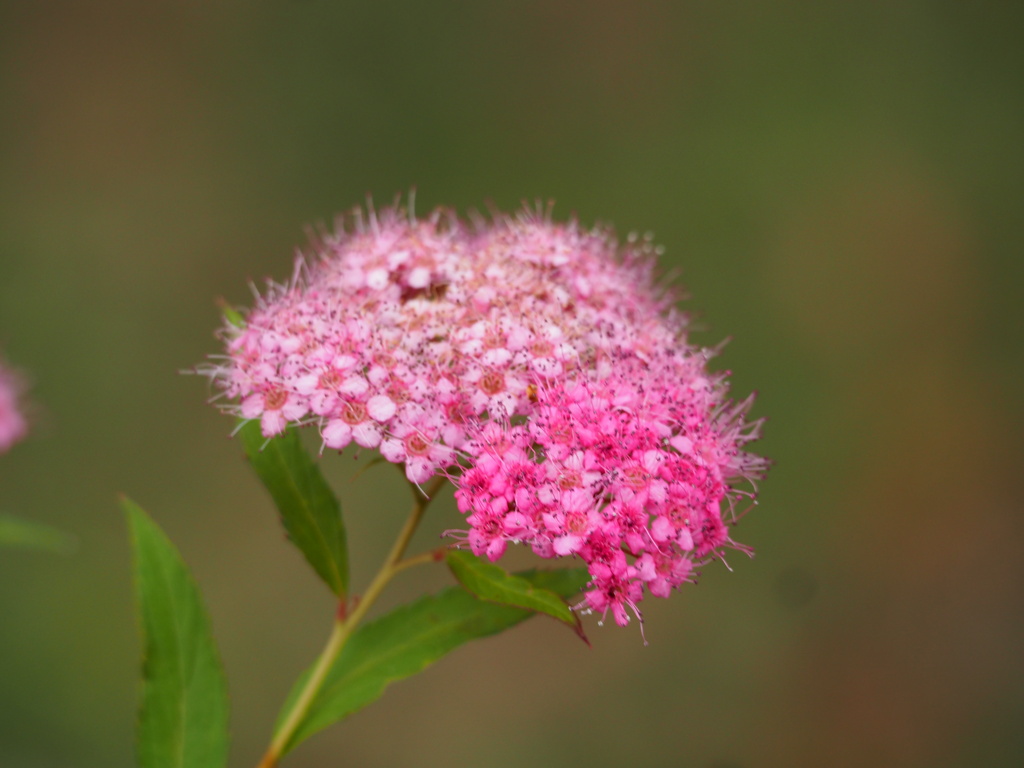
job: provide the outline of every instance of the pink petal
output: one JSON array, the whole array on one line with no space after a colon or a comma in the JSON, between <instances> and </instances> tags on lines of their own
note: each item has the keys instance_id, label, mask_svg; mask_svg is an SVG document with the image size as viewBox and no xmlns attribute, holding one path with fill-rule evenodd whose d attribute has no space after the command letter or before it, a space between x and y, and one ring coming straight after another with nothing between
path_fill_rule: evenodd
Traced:
<instances>
[{"instance_id":1,"label":"pink petal","mask_svg":"<svg viewBox=\"0 0 1024 768\"><path fill-rule=\"evenodd\" d=\"M658 517L651 526L650 530L653 539L659 543L667 541L672 538L675 533L674 525L665 517Z\"/></svg>"},{"instance_id":2,"label":"pink petal","mask_svg":"<svg viewBox=\"0 0 1024 768\"><path fill-rule=\"evenodd\" d=\"M382 290L388 285L389 279L389 274L387 270L383 268L376 268L368 272L366 276L366 283L368 287L374 290Z\"/></svg>"},{"instance_id":3,"label":"pink petal","mask_svg":"<svg viewBox=\"0 0 1024 768\"><path fill-rule=\"evenodd\" d=\"M383 422L387 421L393 417L397 409L396 405L387 395L377 395L367 400L367 411L371 418L379 422Z\"/></svg>"},{"instance_id":4,"label":"pink petal","mask_svg":"<svg viewBox=\"0 0 1024 768\"><path fill-rule=\"evenodd\" d=\"M344 395L351 397L361 397L369 388L369 383L362 376L350 376L345 379L339 388L339 392Z\"/></svg>"},{"instance_id":5,"label":"pink petal","mask_svg":"<svg viewBox=\"0 0 1024 768\"><path fill-rule=\"evenodd\" d=\"M671 446L677 450L681 455L688 456L693 453L693 443L691 439L682 435L678 435L669 441Z\"/></svg>"},{"instance_id":6,"label":"pink petal","mask_svg":"<svg viewBox=\"0 0 1024 768\"><path fill-rule=\"evenodd\" d=\"M255 418L263 412L264 404L264 396L260 393L255 393L242 400L241 405L241 413L244 418L250 419Z\"/></svg>"},{"instance_id":7,"label":"pink petal","mask_svg":"<svg viewBox=\"0 0 1024 768\"><path fill-rule=\"evenodd\" d=\"M574 534L567 534L556 538L553 540L553 550L557 555L564 556L571 554L577 551L582 544L583 538Z\"/></svg>"},{"instance_id":8,"label":"pink petal","mask_svg":"<svg viewBox=\"0 0 1024 768\"><path fill-rule=\"evenodd\" d=\"M406 462L406 475L410 482L420 484L430 479L434 475L435 466L431 463L421 458L415 458Z\"/></svg>"},{"instance_id":9,"label":"pink petal","mask_svg":"<svg viewBox=\"0 0 1024 768\"><path fill-rule=\"evenodd\" d=\"M294 395L289 395L288 399L282 408L281 413L287 421L296 421L302 418L309 410L307 402L304 398L297 397Z\"/></svg>"},{"instance_id":10,"label":"pink petal","mask_svg":"<svg viewBox=\"0 0 1024 768\"><path fill-rule=\"evenodd\" d=\"M265 411L261 418L261 422L262 434L266 437L270 437L282 433L285 429L287 422L280 410L273 411Z\"/></svg>"},{"instance_id":11,"label":"pink petal","mask_svg":"<svg viewBox=\"0 0 1024 768\"><path fill-rule=\"evenodd\" d=\"M504 553L507 547L507 541L503 539L494 539L486 546L486 554L489 560L493 562L500 558Z\"/></svg>"},{"instance_id":12,"label":"pink petal","mask_svg":"<svg viewBox=\"0 0 1024 768\"><path fill-rule=\"evenodd\" d=\"M346 447L352 441L352 429L347 423L341 420L332 420L323 428L321 433L325 446L332 449L340 450Z\"/></svg>"},{"instance_id":13,"label":"pink petal","mask_svg":"<svg viewBox=\"0 0 1024 768\"><path fill-rule=\"evenodd\" d=\"M429 284L430 278L430 270L424 267L416 267L408 274L407 282L410 287L417 289L425 288Z\"/></svg>"},{"instance_id":14,"label":"pink petal","mask_svg":"<svg viewBox=\"0 0 1024 768\"><path fill-rule=\"evenodd\" d=\"M307 374L296 379L292 385L297 393L308 396L313 394L319 387L319 376L316 374Z\"/></svg>"},{"instance_id":15,"label":"pink petal","mask_svg":"<svg viewBox=\"0 0 1024 768\"><path fill-rule=\"evenodd\" d=\"M354 441L359 445L365 448L376 448L381 442L383 435L379 426L370 422L364 422L353 427L352 432Z\"/></svg>"},{"instance_id":16,"label":"pink petal","mask_svg":"<svg viewBox=\"0 0 1024 768\"><path fill-rule=\"evenodd\" d=\"M406 453L403 441L395 438L389 438L381 443L379 449L382 456L388 461L394 463L402 463L406 457Z\"/></svg>"},{"instance_id":17,"label":"pink petal","mask_svg":"<svg viewBox=\"0 0 1024 768\"><path fill-rule=\"evenodd\" d=\"M694 543L691 531L688 528L684 527L680 529L677 538L677 542L681 549L685 551L691 551L694 547Z\"/></svg>"}]
</instances>

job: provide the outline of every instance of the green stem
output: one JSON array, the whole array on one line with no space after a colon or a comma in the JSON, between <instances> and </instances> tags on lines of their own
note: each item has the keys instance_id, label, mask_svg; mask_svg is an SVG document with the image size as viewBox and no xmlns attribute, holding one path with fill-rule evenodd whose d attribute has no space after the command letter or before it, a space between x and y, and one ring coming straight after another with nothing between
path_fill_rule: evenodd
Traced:
<instances>
[{"instance_id":1,"label":"green stem","mask_svg":"<svg viewBox=\"0 0 1024 768\"><path fill-rule=\"evenodd\" d=\"M439 562L445 559L445 555L449 548L445 545L436 549L425 552L418 555L406 558L395 564L394 569L394 575L408 568L419 565L435 562Z\"/></svg>"},{"instance_id":2,"label":"green stem","mask_svg":"<svg viewBox=\"0 0 1024 768\"><path fill-rule=\"evenodd\" d=\"M257 768L275 768L295 733L308 713L327 676L329 671L357 626L393 577L398 573L411 566L437 561L442 550L435 550L402 560L404 553L425 511L445 481L443 477L435 477L422 492L417 486L413 488L415 502L407 520L384 563L350 613L346 616L340 611L327 642L316 662L311 675L280 726L275 733L271 743Z\"/></svg>"}]
</instances>

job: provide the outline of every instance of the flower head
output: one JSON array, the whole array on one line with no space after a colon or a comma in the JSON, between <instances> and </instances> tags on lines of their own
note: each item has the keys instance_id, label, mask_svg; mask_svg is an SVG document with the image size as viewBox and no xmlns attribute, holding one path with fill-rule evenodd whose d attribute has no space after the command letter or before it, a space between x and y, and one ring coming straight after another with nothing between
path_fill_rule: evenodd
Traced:
<instances>
[{"instance_id":1,"label":"flower head","mask_svg":"<svg viewBox=\"0 0 1024 768\"><path fill-rule=\"evenodd\" d=\"M394 207L379 213L356 211L350 224L317 243L312 253L298 259L290 282L270 285L241 326L226 326L227 356L204 369L232 402L227 409L259 422L268 438L291 424L315 424L327 448L342 449L352 441L404 466L409 480L418 484L441 472L457 484L456 499L470 527L466 540L473 552L497 560L511 543L527 543L542 557L578 557L588 565L592 580L583 605L626 624L646 591L660 597L694 577L694 566L723 555L738 500L753 498L753 486L767 462L743 450L761 426L745 419L752 400L730 402L724 375L708 372L709 351L688 344L685 318L673 309L673 296L655 287L653 273L657 250L648 239L631 238L621 246L607 229L584 230L577 222L555 223L543 212L528 210L469 227L443 209L421 221Z\"/></svg>"},{"instance_id":2,"label":"flower head","mask_svg":"<svg viewBox=\"0 0 1024 768\"><path fill-rule=\"evenodd\" d=\"M0 359L0 454L7 452L12 446L26 435L28 430L28 424L22 408L21 397L24 390L24 382L16 372L5 366Z\"/></svg>"}]
</instances>

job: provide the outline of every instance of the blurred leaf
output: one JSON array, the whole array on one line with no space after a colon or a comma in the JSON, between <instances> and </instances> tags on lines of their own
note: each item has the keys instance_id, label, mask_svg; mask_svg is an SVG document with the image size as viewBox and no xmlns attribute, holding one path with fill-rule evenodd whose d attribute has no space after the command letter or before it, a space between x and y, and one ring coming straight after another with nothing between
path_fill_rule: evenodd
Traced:
<instances>
[{"instance_id":1,"label":"blurred leaf","mask_svg":"<svg viewBox=\"0 0 1024 768\"><path fill-rule=\"evenodd\" d=\"M54 528L41 524L23 520L7 515L0 515L0 546L4 546L64 553L74 548L75 540L73 536Z\"/></svg>"},{"instance_id":2,"label":"blurred leaf","mask_svg":"<svg viewBox=\"0 0 1024 768\"><path fill-rule=\"evenodd\" d=\"M142 768L221 768L226 765L228 742L228 706L225 679L197 588L174 546L141 508L125 497L121 504L128 518L135 558L135 577L143 640L143 691L138 730L138 756Z\"/></svg>"},{"instance_id":3,"label":"blurred leaf","mask_svg":"<svg viewBox=\"0 0 1024 768\"><path fill-rule=\"evenodd\" d=\"M302 552L309 563L333 592L343 601L347 593L349 577L346 534L339 503L315 463L301 444L297 430L291 429L268 441L262 434L258 420L245 423L240 430L248 459L274 500L289 538Z\"/></svg>"},{"instance_id":4,"label":"blurred leaf","mask_svg":"<svg viewBox=\"0 0 1024 768\"><path fill-rule=\"evenodd\" d=\"M333 666L304 720L287 746L287 752L312 735L378 699L389 684L419 672L455 648L469 641L498 633L531 617L534 613L528 610L486 602L478 599L460 587L451 587L433 596L427 596L399 608L356 631ZM587 582L578 571L529 571L518 575L536 588L552 590L565 598L574 594ZM311 673L307 670L295 686L282 711L287 713Z\"/></svg>"},{"instance_id":5,"label":"blurred leaf","mask_svg":"<svg viewBox=\"0 0 1024 768\"><path fill-rule=\"evenodd\" d=\"M578 615L571 611L564 598L551 590L536 587L525 578L509 573L500 567L484 560L467 551L451 549L446 554L447 564L455 577L463 587L482 600L522 608L549 615L567 624L583 637L581 623ZM582 586L587 581L582 575ZM585 569L580 569L585 576Z\"/></svg>"}]
</instances>

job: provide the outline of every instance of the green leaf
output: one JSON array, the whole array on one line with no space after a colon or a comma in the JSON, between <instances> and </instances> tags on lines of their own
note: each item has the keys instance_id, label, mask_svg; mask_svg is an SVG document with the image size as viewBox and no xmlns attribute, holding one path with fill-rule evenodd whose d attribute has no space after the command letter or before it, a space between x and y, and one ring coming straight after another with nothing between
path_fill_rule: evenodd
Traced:
<instances>
[{"instance_id":1,"label":"green leaf","mask_svg":"<svg viewBox=\"0 0 1024 768\"><path fill-rule=\"evenodd\" d=\"M143 689L137 737L139 761L142 768L223 768L227 761L228 735L228 706L225 680L199 593L175 547L141 508L124 497L122 507L128 518L135 559L135 577L143 641Z\"/></svg>"},{"instance_id":2,"label":"green leaf","mask_svg":"<svg viewBox=\"0 0 1024 768\"><path fill-rule=\"evenodd\" d=\"M571 611L565 600L554 591L537 587L523 577L509 573L500 567L484 560L467 551L451 549L446 554L447 563L454 576L464 588L482 600L518 607L549 615L569 625L583 637L579 616Z\"/></svg>"},{"instance_id":3,"label":"green leaf","mask_svg":"<svg viewBox=\"0 0 1024 768\"><path fill-rule=\"evenodd\" d=\"M75 540L72 536L55 528L5 515L0 515L0 546L6 546L62 553L66 553L74 548Z\"/></svg>"},{"instance_id":4,"label":"green leaf","mask_svg":"<svg viewBox=\"0 0 1024 768\"><path fill-rule=\"evenodd\" d=\"M451 587L433 596L426 596L356 630L332 668L306 716L287 746L287 752L312 735L355 712L378 699L389 684L419 672L455 648L469 641L498 633L531 617L534 613L528 610L480 601L460 587ZM578 571L530 571L519 575L537 588L549 589L565 597L575 594L587 581ZM309 676L308 670L296 684L283 710L287 713Z\"/></svg>"},{"instance_id":5,"label":"green leaf","mask_svg":"<svg viewBox=\"0 0 1024 768\"><path fill-rule=\"evenodd\" d=\"M232 306L222 299L218 302L224 318L229 324L237 328L242 329L246 328L246 320L244 315Z\"/></svg>"},{"instance_id":6,"label":"green leaf","mask_svg":"<svg viewBox=\"0 0 1024 768\"><path fill-rule=\"evenodd\" d=\"M339 503L313 460L302 446L297 430L290 429L268 441L262 434L258 420L245 423L240 430L248 459L275 502L289 538L301 551L312 567L334 593L343 600L347 594L349 577L346 534Z\"/></svg>"}]
</instances>

